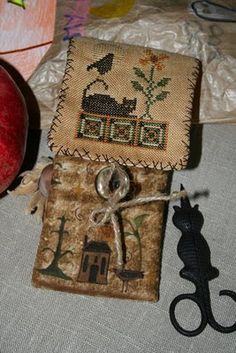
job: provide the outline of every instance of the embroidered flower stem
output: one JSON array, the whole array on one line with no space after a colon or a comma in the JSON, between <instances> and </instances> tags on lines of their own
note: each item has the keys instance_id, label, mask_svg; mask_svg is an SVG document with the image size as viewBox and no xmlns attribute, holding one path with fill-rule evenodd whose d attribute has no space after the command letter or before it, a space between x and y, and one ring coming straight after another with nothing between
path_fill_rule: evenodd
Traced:
<instances>
[{"instance_id":1,"label":"embroidered flower stem","mask_svg":"<svg viewBox=\"0 0 236 353\"><path fill-rule=\"evenodd\" d=\"M152 119L150 112L150 108L153 103L153 101L152 101L154 86L153 88L154 80L153 82L154 68L155 68L153 64L151 67L149 78L149 82L148 80L149 85L146 90L147 92L147 101L145 102L146 106L146 110L144 114L140 117L143 118Z\"/></svg>"},{"instance_id":2,"label":"embroidered flower stem","mask_svg":"<svg viewBox=\"0 0 236 353\"><path fill-rule=\"evenodd\" d=\"M133 68L135 75L144 81L147 85L145 88L140 82L136 81L131 81L134 89L144 94L147 99L145 102L145 112L141 116L142 119L153 119L150 112L151 106L158 101L162 101L166 98L169 93L168 91L162 91L156 95L155 90L166 86L170 80L170 78L163 78L159 81L155 81L154 77L155 69L160 72L164 67L163 60L168 59L168 56L164 54L154 55L151 50L147 50L145 57L139 60L139 61L142 66L146 66L147 64L151 64L150 70L147 78L144 72L140 68L136 67Z\"/></svg>"}]
</instances>

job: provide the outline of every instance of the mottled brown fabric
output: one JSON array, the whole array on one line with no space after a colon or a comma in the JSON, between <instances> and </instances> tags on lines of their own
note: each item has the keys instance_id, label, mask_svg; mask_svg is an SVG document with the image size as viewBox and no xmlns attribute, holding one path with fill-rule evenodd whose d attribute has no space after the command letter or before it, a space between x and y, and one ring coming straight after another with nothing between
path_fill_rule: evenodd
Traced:
<instances>
[{"instance_id":1,"label":"mottled brown fabric","mask_svg":"<svg viewBox=\"0 0 236 353\"><path fill-rule=\"evenodd\" d=\"M108 223L102 226L94 227L90 222L89 218L94 208L106 207L106 201L99 196L95 187L96 176L109 163L92 162L73 157L57 156L54 161L54 169L51 189L49 194L41 237L33 273L33 284L38 287L42 287L71 292L141 300L154 301L158 300L158 293L160 274L160 263L161 243L163 228L163 220L165 205L163 201L155 202L123 210L119 213L120 225L123 231L123 251L125 259L125 265L122 272L117 271L117 255L114 240L114 233L112 225ZM169 172L131 167L128 171L131 181L131 187L127 198L132 199L138 196L154 195L168 191Z\"/></svg>"},{"instance_id":2,"label":"mottled brown fabric","mask_svg":"<svg viewBox=\"0 0 236 353\"><path fill-rule=\"evenodd\" d=\"M56 115L53 121L49 135L49 144L52 150L59 154L78 156L88 160L115 162L129 166L146 167L167 170L174 169L178 170L186 167L189 155L189 138L194 92L199 70L199 61L189 57L159 50L99 40L91 38L81 38L77 40L71 40L69 47L66 68Z\"/></svg>"}]
</instances>

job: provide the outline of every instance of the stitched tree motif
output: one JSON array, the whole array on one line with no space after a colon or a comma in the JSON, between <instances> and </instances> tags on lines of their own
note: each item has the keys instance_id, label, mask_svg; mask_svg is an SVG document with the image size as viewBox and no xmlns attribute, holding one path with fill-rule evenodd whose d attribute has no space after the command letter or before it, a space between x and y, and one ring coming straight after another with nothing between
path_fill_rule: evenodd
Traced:
<instances>
[{"instance_id":1,"label":"stitched tree motif","mask_svg":"<svg viewBox=\"0 0 236 353\"><path fill-rule=\"evenodd\" d=\"M145 218L149 216L148 214L141 214L132 219L132 221L128 220L129 219L124 219L130 227L131 229L131 231L125 231L124 234L125 237L134 237L136 240L138 245L139 253L139 271L141 271L142 261L142 250L141 239L141 235L139 230L143 224Z\"/></svg>"},{"instance_id":2,"label":"stitched tree motif","mask_svg":"<svg viewBox=\"0 0 236 353\"><path fill-rule=\"evenodd\" d=\"M71 278L65 274L64 273L59 267L59 262L61 258L70 253L73 257L73 252L70 250L62 251L62 245L64 238L64 236L70 234L65 229L65 224L68 220L64 215L63 216L58 218L60 221L60 225L58 230L52 231L58 234L58 241L57 245L56 250L54 250L49 247L44 248L42 251L51 251L53 254L53 259L51 263L47 268L37 270L42 274L61 278L65 280L71 280Z\"/></svg>"},{"instance_id":3,"label":"stitched tree motif","mask_svg":"<svg viewBox=\"0 0 236 353\"><path fill-rule=\"evenodd\" d=\"M154 77L155 70L160 71L165 67L163 61L168 59L170 57L165 54L154 55L150 49L147 49L145 53L145 57L139 60L140 64L144 67L148 65L150 69L147 75L141 68L135 67L133 69L136 76L142 80L145 84L145 86L140 83L141 82L135 81L131 81L133 88L137 91L141 92L147 98L145 102L146 107L145 112L140 118L147 119L154 119L151 115L150 110L151 106L158 101L164 101L169 93L169 92L160 89L166 86L171 79L163 77L160 81L156 81ZM154 93L157 89L159 92Z\"/></svg>"}]
</instances>

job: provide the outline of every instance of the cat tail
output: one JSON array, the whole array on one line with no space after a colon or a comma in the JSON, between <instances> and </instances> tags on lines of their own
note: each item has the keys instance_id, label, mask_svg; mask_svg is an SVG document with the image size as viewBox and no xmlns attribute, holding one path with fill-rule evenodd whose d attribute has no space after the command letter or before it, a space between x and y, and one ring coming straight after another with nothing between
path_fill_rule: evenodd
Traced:
<instances>
[{"instance_id":1,"label":"cat tail","mask_svg":"<svg viewBox=\"0 0 236 353\"><path fill-rule=\"evenodd\" d=\"M83 97L86 97L88 89L89 91L93 85L97 83L97 82L102 83L105 88L105 90L108 90L109 86L108 85L104 80L97 78L97 79L93 81L89 84L87 86L84 90L83 93Z\"/></svg>"}]
</instances>

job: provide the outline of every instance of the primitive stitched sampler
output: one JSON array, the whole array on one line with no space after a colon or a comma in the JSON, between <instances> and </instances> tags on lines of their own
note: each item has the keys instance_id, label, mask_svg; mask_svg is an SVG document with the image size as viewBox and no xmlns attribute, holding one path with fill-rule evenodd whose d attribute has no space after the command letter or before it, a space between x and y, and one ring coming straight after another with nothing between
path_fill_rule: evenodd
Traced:
<instances>
[{"instance_id":1,"label":"primitive stitched sampler","mask_svg":"<svg viewBox=\"0 0 236 353\"><path fill-rule=\"evenodd\" d=\"M110 164L83 160L76 157L57 156L54 160L54 168L52 184L47 204L42 232L33 274L33 282L35 286L77 293L153 301L158 300L158 291L160 271L160 256L164 211L165 207L164 201L154 202L125 209L120 214L124 237L123 241L125 264L123 273L117 272L117 255L114 240L114 231L111 223L96 227L91 226L89 218L93 209L104 207L104 201L98 194L95 187L96 177L99 171ZM131 167L129 173L131 178L130 197L152 195L162 192L166 192L168 188L169 172Z\"/></svg>"},{"instance_id":2,"label":"primitive stitched sampler","mask_svg":"<svg viewBox=\"0 0 236 353\"><path fill-rule=\"evenodd\" d=\"M81 38L77 40L71 40L69 47L66 68L56 115L53 121L49 134L49 145L54 152L58 154L71 155L97 161L117 162L128 166L147 167L166 170L178 170L186 167L189 155L190 131L194 93L199 70L199 61L189 57L148 48L98 40L90 38Z\"/></svg>"},{"instance_id":3,"label":"primitive stitched sampler","mask_svg":"<svg viewBox=\"0 0 236 353\"><path fill-rule=\"evenodd\" d=\"M103 208L108 203L98 193L96 187L96 178L104 167L118 163L123 166L129 175L132 187L127 197L131 198L151 196L169 192L170 170L178 170L186 167L189 155L191 117L194 94L200 64L196 59L147 48L97 40L89 37L70 41L66 68L56 115L53 121L49 134L49 145L55 153L52 184L50 189L43 222L43 228L33 273L33 282L34 286L77 293L141 300L156 301L159 297L161 246L164 224L165 205L164 201L152 202L120 210L118 216L122 239L122 245L124 260L122 271L117 268L118 249L115 243L115 235L112 221L95 227L91 223L91 214L95 208Z\"/></svg>"}]
</instances>

